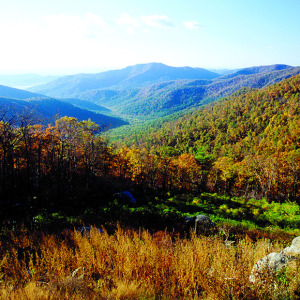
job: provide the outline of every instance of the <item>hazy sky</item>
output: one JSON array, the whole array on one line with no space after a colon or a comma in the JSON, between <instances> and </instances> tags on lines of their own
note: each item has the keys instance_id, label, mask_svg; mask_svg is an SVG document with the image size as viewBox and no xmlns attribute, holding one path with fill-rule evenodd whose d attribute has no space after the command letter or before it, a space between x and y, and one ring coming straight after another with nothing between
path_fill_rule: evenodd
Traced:
<instances>
[{"instance_id":1,"label":"hazy sky","mask_svg":"<svg viewBox=\"0 0 300 300\"><path fill-rule=\"evenodd\" d=\"M97 72L107 69L119 68L139 63L158 62L173 66L187 66L209 68L236 68L281 63L296 66L300 65L300 0L175 0L28 0L0 0L0 73L27 73L32 72L46 74L70 74L82 72Z\"/></svg>"}]
</instances>

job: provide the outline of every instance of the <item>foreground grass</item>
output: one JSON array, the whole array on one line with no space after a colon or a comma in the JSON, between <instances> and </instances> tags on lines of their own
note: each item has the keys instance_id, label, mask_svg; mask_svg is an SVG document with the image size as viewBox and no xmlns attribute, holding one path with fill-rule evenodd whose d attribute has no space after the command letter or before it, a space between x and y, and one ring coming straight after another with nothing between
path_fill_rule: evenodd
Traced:
<instances>
[{"instance_id":1,"label":"foreground grass","mask_svg":"<svg viewBox=\"0 0 300 300\"><path fill-rule=\"evenodd\" d=\"M258 286L251 284L248 279L252 268L256 261L273 251L278 252L286 246L283 242L266 240L259 240L254 242L249 238L238 240L231 246L226 246L222 237L214 236L197 236L193 234L187 238L182 238L162 231L151 234L145 230L123 230L119 227L114 234L102 233L93 227L91 232L83 235L76 231L65 231L59 234L49 235L37 232L31 233L24 229L17 234L11 233L9 237L3 238L0 245L1 255L1 282L0 295L1 299L284 299L298 299L300 291L300 280L297 269L291 270L277 281L277 289L274 284L268 281Z\"/></svg>"}]
</instances>

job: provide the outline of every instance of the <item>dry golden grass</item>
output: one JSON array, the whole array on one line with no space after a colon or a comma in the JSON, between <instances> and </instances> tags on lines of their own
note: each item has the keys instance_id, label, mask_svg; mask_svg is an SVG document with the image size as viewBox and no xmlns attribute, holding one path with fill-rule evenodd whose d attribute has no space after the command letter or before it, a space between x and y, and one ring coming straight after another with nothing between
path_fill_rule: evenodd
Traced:
<instances>
[{"instance_id":1,"label":"dry golden grass","mask_svg":"<svg viewBox=\"0 0 300 300\"><path fill-rule=\"evenodd\" d=\"M30 234L25 229L17 236L13 234L9 240L1 242L1 282L0 295L1 299L217 299L279 299L284 296L284 299L298 299L297 295L300 291L300 284L297 265L293 265L289 268L289 272L280 283L277 288L267 282L259 286L255 286L249 282L249 276L254 263L261 258L271 252L278 252L285 247L278 242L272 243L264 239L254 243L249 239L241 240L230 246L224 244L222 238L193 235L189 238L181 238L172 236L165 232L159 232L152 234L144 230L138 231L118 229L114 234L101 233L93 227L90 234L84 235L76 231L66 231L59 235L45 235L37 233Z\"/></svg>"}]
</instances>

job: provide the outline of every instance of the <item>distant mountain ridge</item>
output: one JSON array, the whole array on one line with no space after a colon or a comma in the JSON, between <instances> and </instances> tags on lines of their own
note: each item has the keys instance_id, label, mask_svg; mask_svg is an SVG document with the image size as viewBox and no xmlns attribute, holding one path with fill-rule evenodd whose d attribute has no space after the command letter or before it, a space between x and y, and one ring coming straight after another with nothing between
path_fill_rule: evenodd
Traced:
<instances>
[{"instance_id":1,"label":"distant mountain ridge","mask_svg":"<svg viewBox=\"0 0 300 300\"><path fill-rule=\"evenodd\" d=\"M177 112L181 110L195 107L209 103L220 97L229 95L242 87L257 88L262 88L300 73L300 68L282 64L246 68L237 70L232 73L221 76L221 75L204 69L187 67L171 67L158 63L150 63L131 66L118 70L108 71L96 74L81 74L63 77L48 84L29 89L52 97L78 99L89 101L112 110L118 115L127 118L156 118Z\"/></svg>"},{"instance_id":2,"label":"distant mountain ridge","mask_svg":"<svg viewBox=\"0 0 300 300\"><path fill-rule=\"evenodd\" d=\"M30 91L41 93L50 96L58 98L77 98L80 93L96 89L112 89L116 90L125 89L130 89L144 87L156 83L167 81L185 79L211 79L221 76L218 74L201 68L181 67L172 67L159 63L151 63L147 64L140 64L132 66L129 66L123 69L108 71L96 74L80 74L67 76L63 77L44 85L31 88Z\"/></svg>"},{"instance_id":3,"label":"distant mountain ridge","mask_svg":"<svg viewBox=\"0 0 300 300\"><path fill-rule=\"evenodd\" d=\"M91 119L92 121L101 126L104 126L108 128L112 128L128 124L127 122L122 120L122 119L92 112L75 106L69 103L55 99L51 98L45 98L28 100L12 99L8 98L0 97L0 112L10 115L12 117L16 114L22 114L34 116L36 123L43 124L54 123L56 117L60 118L61 117L67 116L76 118L79 121Z\"/></svg>"},{"instance_id":4,"label":"distant mountain ridge","mask_svg":"<svg viewBox=\"0 0 300 300\"><path fill-rule=\"evenodd\" d=\"M43 95L35 93L20 89L9 87L4 85L0 85L0 96L4 97L20 99L26 99L36 97L44 97Z\"/></svg>"},{"instance_id":5,"label":"distant mountain ridge","mask_svg":"<svg viewBox=\"0 0 300 300\"><path fill-rule=\"evenodd\" d=\"M77 95L82 99L88 100L113 110L121 115L132 116L136 116L144 118L155 118L167 115L185 109L195 107L209 103L221 97L227 96L243 87L247 87L257 89L263 88L300 73L300 67L289 67L267 66L248 70L244 73L251 73L248 75L240 75L241 71L235 76L225 76L210 80L177 80L159 83L154 84L146 87L128 90L93 90Z\"/></svg>"},{"instance_id":6,"label":"distant mountain ridge","mask_svg":"<svg viewBox=\"0 0 300 300\"><path fill-rule=\"evenodd\" d=\"M233 73L226 75L225 74L222 78L226 79L231 78L242 75L250 75L262 73L269 73L269 72L285 70L293 67L288 65L282 64L274 64L276 65L262 66L253 67L245 68L241 69Z\"/></svg>"},{"instance_id":7,"label":"distant mountain ridge","mask_svg":"<svg viewBox=\"0 0 300 300\"><path fill-rule=\"evenodd\" d=\"M13 114L27 114L34 115L39 123L53 123L56 116L61 117L66 116L75 117L80 121L89 119L100 125L104 125L111 128L127 124L127 122L119 118L98 113L92 111L99 111L107 113L110 112L108 109L86 101L74 99L59 100L42 95L22 90L0 85L0 113L5 113L13 116Z\"/></svg>"},{"instance_id":8,"label":"distant mountain ridge","mask_svg":"<svg viewBox=\"0 0 300 300\"><path fill-rule=\"evenodd\" d=\"M23 99L25 103L18 102L17 107L32 107L38 107L39 113L52 117L57 113L77 117L78 119L89 118L96 122L112 124L112 127L122 125L126 123L122 118L139 122L144 120L155 119L178 112L184 113L182 110L196 108L214 101L221 97L228 96L243 87L255 89L260 89L300 73L300 67L294 67L280 64L267 66L261 66L242 69L222 76L204 69L185 67L171 67L157 63L148 64L131 66L123 69L104 72L96 74L81 74L63 77L44 86L35 88L41 91L38 93L0 86L0 96L5 97L10 100ZM51 96L51 94L65 96L58 100ZM46 96L42 95L42 91L52 91ZM93 88L101 83L102 88ZM108 116L116 117L107 120ZM205 77L200 79L193 77ZM2 98L1 107L4 103Z\"/></svg>"}]
</instances>

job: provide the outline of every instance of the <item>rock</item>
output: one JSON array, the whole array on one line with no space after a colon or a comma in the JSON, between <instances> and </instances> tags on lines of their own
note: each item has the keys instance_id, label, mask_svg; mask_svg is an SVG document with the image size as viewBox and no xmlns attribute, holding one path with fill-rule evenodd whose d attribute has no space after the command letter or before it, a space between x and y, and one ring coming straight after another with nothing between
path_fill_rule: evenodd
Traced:
<instances>
[{"instance_id":1,"label":"rock","mask_svg":"<svg viewBox=\"0 0 300 300\"><path fill-rule=\"evenodd\" d=\"M122 191L122 192L114 194L114 195L122 204L131 205L135 205L137 204L136 200L131 193L132 192L126 191Z\"/></svg>"},{"instance_id":2,"label":"rock","mask_svg":"<svg viewBox=\"0 0 300 300\"><path fill-rule=\"evenodd\" d=\"M290 247L286 247L282 252L282 253L291 258L300 258L300 236L295 238L294 238Z\"/></svg>"},{"instance_id":3,"label":"rock","mask_svg":"<svg viewBox=\"0 0 300 300\"><path fill-rule=\"evenodd\" d=\"M184 222L188 225L190 225L194 224L195 220L195 217L185 217Z\"/></svg>"},{"instance_id":4,"label":"rock","mask_svg":"<svg viewBox=\"0 0 300 300\"><path fill-rule=\"evenodd\" d=\"M212 222L212 221L209 217L205 215L200 215L200 214L195 217L186 217L185 220L185 224L190 225L188 226L193 226L197 225L197 227L199 227L209 229L213 228L216 226L214 222Z\"/></svg>"},{"instance_id":5,"label":"rock","mask_svg":"<svg viewBox=\"0 0 300 300\"><path fill-rule=\"evenodd\" d=\"M271 282L274 281L275 277L277 273L285 268L293 261L300 258L300 236L295 238L292 242L291 246L284 249L279 253L273 252L259 260L253 267L249 279L250 282L255 283L261 282L267 279Z\"/></svg>"},{"instance_id":6,"label":"rock","mask_svg":"<svg viewBox=\"0 0 300 300\"><path fill-rule=\"evenodd\" d=\"M249 281L253 283L257 283L259 281L269 278L273 280L276 273L285 268L288 262L288 258L282 253L278 253L274 252L264 257L256 263L252 269L251 274L249 278Z\"/></svg>"},{"instance_id":7,"label":"rock","mask_svg":"<svg viewBox=\"0 0 300 300\"><path fill-rule=\"evenodd\" d=\"M214 222L212 222L210 218L208 216L204 215L197 215L195 219L195 223L196 222L198 226L204 226L208 228L212 228L216 226Z\"/></svg>"}]
</instances>

